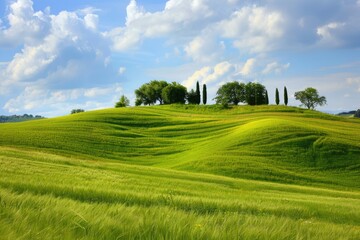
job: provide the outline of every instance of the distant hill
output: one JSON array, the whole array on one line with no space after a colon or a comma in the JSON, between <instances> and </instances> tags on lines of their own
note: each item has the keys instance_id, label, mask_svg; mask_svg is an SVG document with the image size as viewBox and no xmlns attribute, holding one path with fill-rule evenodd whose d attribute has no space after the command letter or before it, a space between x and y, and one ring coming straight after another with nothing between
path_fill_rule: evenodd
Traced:
<instances>
[{"instance_id":1,"label":"distant hill","mask_svg":"<svg viewBox=\"0 0 360 240\"><path fill-rule=\"evenodd\" d=\"M353 115L357 112L355 110L354 111L344 112L342 112L336 115L342 116L340 115Z\"/></svg>"},{"instance_id":2,"label":"distant hill","mask_svg":"<svg viewBox=\"0 0 360 240\"><path fill-rule=\"evenodd\" d=\"M30 114L26 114L22 115L17 115L7 116L1 115L0 118L0 123L13 122L20 122L32 120L43 119L44 117L37 115L34 116Z\"/></svg>"}]
</instances>

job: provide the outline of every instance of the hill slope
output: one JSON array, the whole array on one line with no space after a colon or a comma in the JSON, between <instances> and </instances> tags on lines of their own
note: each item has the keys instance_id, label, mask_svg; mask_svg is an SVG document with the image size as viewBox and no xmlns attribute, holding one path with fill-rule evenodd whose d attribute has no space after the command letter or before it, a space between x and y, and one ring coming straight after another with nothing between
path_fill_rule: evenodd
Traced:
<instances>
[{"instance_id":1,"label":"hill slope","mask_svg":"<svg viewBox=\"0 0 360 240\"><path fill-rule=\"evenodd\" d=\"M2 239L360 239L360 199L359 180L360 150L359 139L360 121L342 118L296 108L280 107L240 107L223 110L213 106L159 106L119 109L110 109L30 122L0 125L0 235Z\"/></svg>"},{"instance_id":2,"label":"hill slope","mask_svg":"<svg viewBox=\"0 0 360 240\"><path fill-rule=\"evenodd\" d=\"M360 167L360 143L359 139L360 121L344 119L320 113L287 107L239 107L228 110L222 110L212 106L207 107L185 106L158 106L153 107L110 109L67 116L59 118L15 124L7 124L0 126L0 145L6 146L30 148L63 155L94 159L115 160L125 163L155 166L210 173L240 178L248 178L283 182L312 183L333 183L345 186L360 187L359 175Z\"/></svg>"}]
</instances>

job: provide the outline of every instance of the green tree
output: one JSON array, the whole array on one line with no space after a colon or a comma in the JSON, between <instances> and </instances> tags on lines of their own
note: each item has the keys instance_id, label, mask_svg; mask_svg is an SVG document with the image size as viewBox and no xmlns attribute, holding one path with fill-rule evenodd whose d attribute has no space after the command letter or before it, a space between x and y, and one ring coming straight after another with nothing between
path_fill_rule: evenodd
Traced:
<instances>
[{"instance_id":1,"label":"green tree","mask_svg":"<svg viewBox=\"0 0 360 240\"><path fill-rule=\"evenodd\" d=\"M145 83L139 88L135 90L136 99L135 104L137 106L144 104L145 105L151 105L156 103L156 101L155 90L151 87L149 83Z\"/></svg>"},{"instance_id":2,"label":"green tree","mask_svg":"<svg viewBox=\"0 0 360 240\"><path fill-rule=\"evenodd\" d=\"M279 105L280 101L279 97L279 93L278 88L276 88L275 97L276 106L277 105Z\"/></svg>"},{"instance_id":3,"label":"green tree","mask_svg":"<svg viewBox=\"0 0 360 240\"><path fill-rule=\"evenodd\" d=\"M128 98L124 95L123 94L120 98L120 100L115 104L115 108L125 107L129 106L130 102Z\"/></svg>"},{"instance_id":4,"label":"green tree","mask_svg":"<svg viewBox=\"0 0 360 240\"><path fill-rule=\"evenodd\" d=\"M173 84L170 84L163 89L162 93L162 97L164 101L165 104L169 104L178 103L184 104L186 100L187 92L187 91L186 87L182 86L182 85L175 82L171 83Z\"/></svg>"},{"instance_id":5,"label":"green tree","mask_svg":"<svg viewBox=\"0 0 360 240\"><path fill-rule=\"evenodd\" d=\"M202 93L203 104L206 105L207 101L207 88L206 84L203 84L203 95Z\"/></svg>"},{"instance_id":6,"label":"green tree","mask_svg":"<svg viewBox=\"0 0 360 240\"><path fill-rule=\"evenodd\" d=\"M266 89L265 94L265 100L264 104L267 105L269 104L268 92Z\"/></svg>"},{"instance_id":7,"label":"green tree","mask_svg":"<svg viewBox=\"0 0 360 240\"><path fill-rule=\"evenodd\" d=\"M310 87L302 91L299 91L295 93L295 99L300 101L301 102L303 106L308 107L306 108L314 110L316 106L322 106L326 104L326 98L323 96L319 96L317 89Z\"/></svg>"},{"instance_id":8,"label":"green tree","mask_svg":"<svg viewBox=\"0 0 360 240\"><path fill-rule=\"evenodd\" d=\"M151 82L143 84L139 89L135 90L136 98L135 105L138 106L142 104L146 105L150 105L155 104L158 100L159 104L163 104L164 102L162 96L162 90L169 84L165 81L153 80Z\"/></svg>"},{"instance_id":9,"label":"green tree","mask_svg":"<svg viewBox=\"0 0 360 240\"><path fill-rule=\"evenodd\" d=\"M288 88L284 87L284 103L287 107L288 103L288 96L287 89Z\"/></svg>"},{"instance_id":10,"label":"green tree","mask_svg":"<svg viewBox=\"0 0 360 240\"><path fill-rule=\"evenodd\" d=\"M261 105L266 104L266 90L265 86L259 83L256 83L250 82L246 84L245 93L246 98L246 103L250 105Z\"/></svg>"},{"instance_id":11,"label":"green tree","mask_svg":"<svg viewBox=\"0 0 360 240\"><path fill-rule=\"evenodd\" d=\"M71 114L74 114L84 112L86 111L82 109L73 109L71 112Z\"/></svg>"},{"instance_id":12,"label":"green tree","mask_svg":"<svg viewBox=\"0 0 360 240\"><path fill-rule=\"evenodd\" d=\"M187 100L189 104L197 104L197 96L198 96L196 92L192 89L192 90L188 92L187 96Z\"/></svg>"},{"instance_id":13,"label":"green tree","mask_svg":"<svg viewBox=\"0 0 360 240\"><path fill-rule=\"evenodd\" d=\"M197 100L197 104L200 104L201 103L201 99L200 90L199 83L197 80L196 88Z\"/></svg>"},{"instance_id":14,"label":"green tree","mask_svg":"<svg viewBox=\"0 0 360 240\"><path fill-rule=\"evenodd\" d=\"M150 87L153 88L155 96L154 96L157 102L158 100L160 105L162 105L163 104L162 91L168 84L166 81L160 80L162 81L156 80L152 80L150 83Z\"/></svg>"},{"instance_id":15,"label":"green tree","mask_svg":"<svg viewBox=\"0 0 360 240\"><path fill-rule=\"evenodd\" d=\"M225 84L220 87L217 92L216 95L215 99L217 104L227 105L228 104L232 104L237 105L241 102L245 102L245 96L246 98L245 91L245 84L234 81Z\"/></svg>"}]
</instances>

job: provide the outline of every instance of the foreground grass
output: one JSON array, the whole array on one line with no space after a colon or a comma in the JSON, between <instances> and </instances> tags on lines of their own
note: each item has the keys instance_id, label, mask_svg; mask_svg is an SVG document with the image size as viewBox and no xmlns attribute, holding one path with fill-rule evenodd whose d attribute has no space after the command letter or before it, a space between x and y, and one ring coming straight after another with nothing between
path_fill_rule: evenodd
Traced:
<instances>
[{"instance_id":1,"label":"foreground grass","mask_svg":"<svg viewBox=\"0 0 360 240\"><path fill-rule=\"evenodd\" d=\"M1 147L0 160L1 167L0 188L0 232L3 239L360 239L360 193L356 191L345 191L271 183L176 171L143 166L137 166L107 162L87 161L47 154Z\"/></svg>"},{"instance_id":2,"label":"foreground grass","mask_svg":"<svg viewBox=\"0 0 360 240\"><path fill-rule=\"evenodd\" d=\"M0 239L360 239L360 144L359 140L360 122L356 119L348 119L296 108L268 106L222 109L215 106L161 106L123 109L110 109L30 122L0 125Z\"/></svg>"}]
</instances>

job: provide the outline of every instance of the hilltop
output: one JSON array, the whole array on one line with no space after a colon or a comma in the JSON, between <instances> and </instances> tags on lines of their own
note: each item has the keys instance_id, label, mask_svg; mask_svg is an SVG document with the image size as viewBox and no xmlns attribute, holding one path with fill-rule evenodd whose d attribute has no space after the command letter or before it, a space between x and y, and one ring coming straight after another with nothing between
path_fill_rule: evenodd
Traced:
<instances>
[{"instance_id":1,"label":"hilltop","mask_svg":"<svg viewBox=\"0 0 360 240\"><path fill-rule=\"evenodd\" d=\"M358 239L360 235L360 144L359 139L360 119L346 118L293 107L275 106L241 106L224 109L218 106L165 105L159 106L109 109L80 113L62 117L18 123L7 123L0 125L0 161L2 173L0 177L0 235L8 239L24 238L34 239L147 239Z\"/></svg>"}]
</instances>

